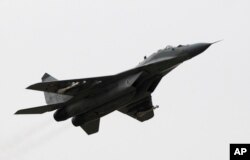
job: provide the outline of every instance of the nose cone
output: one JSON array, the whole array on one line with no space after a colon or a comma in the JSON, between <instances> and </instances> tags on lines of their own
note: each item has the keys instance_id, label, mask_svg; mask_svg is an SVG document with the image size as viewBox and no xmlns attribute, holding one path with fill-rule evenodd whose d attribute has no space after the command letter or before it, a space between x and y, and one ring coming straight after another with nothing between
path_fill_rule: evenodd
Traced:
<instances>
[{"instance_id":1,"label":"nose cone","mask_svg":"<svg viewBox=\"0 0 250 160\"><path fill-rule=\"evenodd\" d=\"M190 48L189 47L189 52L190 58L191 58L198 55L206 50L212 43L196 43L198 44L194 44L189 46Z\"/></svg>"}]
</instances>

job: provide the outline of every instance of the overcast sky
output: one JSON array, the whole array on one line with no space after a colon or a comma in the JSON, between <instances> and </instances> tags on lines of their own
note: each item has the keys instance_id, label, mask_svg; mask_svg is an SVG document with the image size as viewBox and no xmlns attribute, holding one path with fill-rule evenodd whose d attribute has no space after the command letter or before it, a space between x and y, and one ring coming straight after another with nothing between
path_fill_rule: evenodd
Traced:
<instances>
[{"instance_id":1,"label":"overcast sky","mask_svg":"<svg viewBox=\"0 0 250 160\"><path fill-rule=\"evenodd\" d=\"M181 0L126 0L121 1L111 0L0 0L0 71L1 75L0 86L1 91L0 132L0 159L9 160L45 160L49 159L72 160L85 159L98 160L102 159L113 160L143 159L148 160L154 159L161 160L209 160L214 159L229 160L229 143L250 143L250 44L250 0L244 0ZM116 112L102 118L99 133L89 136L79 128L73 127L70 120L58 123L53 120L53 113L38 115L12 115L15 111L22 108L38 106L45 104L43 93L24 89L29 85L40 81L41 76L46 72L59 79L72 79L115 74L135 66L142 60L144 55L148 55L168 45L189 44L200 42L212 42L221 39L225 40L212 46L202 54L182 64L163 79L153 94L153 103L161 107L155 111L155 117L147 122L141 123L123 114Z\"/></svg>"}]
</instances>

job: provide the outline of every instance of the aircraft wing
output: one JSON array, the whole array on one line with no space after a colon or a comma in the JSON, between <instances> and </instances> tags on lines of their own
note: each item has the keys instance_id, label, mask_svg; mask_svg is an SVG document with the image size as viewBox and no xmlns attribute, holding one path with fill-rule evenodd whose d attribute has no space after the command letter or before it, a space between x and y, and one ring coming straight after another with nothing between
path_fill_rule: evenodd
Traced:
<instances>
[{"instance_id":1,"label":"aircraft wing","mask_svg":"<svg viewBox=\"0 0 250 160\"><path fill-rule=\"evenodd\" d=\"M68 80L54 81L37 83L32 85L26 88L29 89L41 91L59 94L68 95L73 96L81 91L87 90L97 85L98 84L102 84L109 83L116 79L115 76L106 76L102 77L89 78L81 79L76 79Z\"/></svg>"},{"instance_id":2,"label":"aircraft wing","mask_svg":"<svg viewBox=\"0 0 250 160\"><path fill-rule=\"evenodd\" d=\"M34 84L26 88L29 89L34 90L47 92L65 95L74 96L78 94L80 92L85 92L90 91L94 87L98 85L99 89L107 84L110 84L118 80L131 75L140 75L137 73L142 73L140 68L133 68L135 69L128 70L119 74L115 75L105 76L101 77L85 78L81 79L61 80L58 81L56 80L48 82L42 82Z\"/></svg>"},{"instance_id":3,"label":"aircraft wing","mask_svg":"<svg viewBox=\"0 0 250 160\"><path fill-rule=\"evenodd\" d=\"M142 122L152 118L154 115L154 111L153 113L154 108L152 104L152 101L151 96L149 96L125 107L119 109L118 111L119 111L125 114Z\"/></svg>"}]
</instances>

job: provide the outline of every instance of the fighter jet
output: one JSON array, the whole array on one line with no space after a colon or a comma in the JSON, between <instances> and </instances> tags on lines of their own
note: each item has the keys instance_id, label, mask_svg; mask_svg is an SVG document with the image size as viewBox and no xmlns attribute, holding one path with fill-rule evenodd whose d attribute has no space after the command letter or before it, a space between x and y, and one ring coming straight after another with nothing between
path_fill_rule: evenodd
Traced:
<instances>
[{"instance_id":1,"label":"fighter jet","mask_svg":"<svg viewBox=\"0 0 250 160\"><path fill-rule=\"evenodd\" d=\"M154 116L154 109L159 107L152 104L151 94L152 94L163 77L183 62L192 58L198 55L207 49L207 48L214 43L196 43L198 44L184 45L180 45L176 47L169 46L155 53L148 57L144 57L144 60L140 63L136 67L114 75L100 77L65 80L58 80L46 73L42 76L42 82L31 85L26 89L30 89L44 92L45 98L47 105L43 106L18 110L15 114L41 114L46 112L55 111L54 118L57 121L63 121L72 118L72 122L74 126L79 126L88 134L92 134L99 131L100 118L116 110L125 114L139 121L143 122L150 119Z\"/></svg>"}]
</instances>

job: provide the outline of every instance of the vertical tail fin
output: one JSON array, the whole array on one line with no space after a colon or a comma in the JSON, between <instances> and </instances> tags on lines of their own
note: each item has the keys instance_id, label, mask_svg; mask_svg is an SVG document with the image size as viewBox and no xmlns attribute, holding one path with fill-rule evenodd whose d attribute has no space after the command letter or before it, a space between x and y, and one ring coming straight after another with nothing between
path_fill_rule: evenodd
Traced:
<instances>
[{"instance_id":1,"label":"vertical tail fin","mask_svg":"<svg viewBox=\"0 0 250 160\"><path fill-rule=\"evenodd\" d=\"M66 95L55 94L55 93L44 92L46 102L49 106L49 104L62 103L67 101L73 97ZM47 73L46 73L42 76L41 80L42 78L42 82L47 82L56 81L58 80Z\"/></svg>"}]
</instances>

